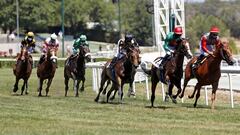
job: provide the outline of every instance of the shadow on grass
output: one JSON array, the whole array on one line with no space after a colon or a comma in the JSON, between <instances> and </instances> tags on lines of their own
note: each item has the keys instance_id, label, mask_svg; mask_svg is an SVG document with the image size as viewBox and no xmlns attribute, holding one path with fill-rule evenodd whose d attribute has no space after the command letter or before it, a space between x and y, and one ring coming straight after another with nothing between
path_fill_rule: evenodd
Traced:
<instances>
[{"instance_id":1,"label":"shadow on grass","mask_svg":"<svg viewBox=\"0 0 240 135\"><path fill-rule=\"evenodd\" d=\"M172 108L173 108L175 107L169 106L152 106L154 107L150 106L145 106L145 108L154 109L160 109L164 110Z\"/></svg>"}]
</instances>

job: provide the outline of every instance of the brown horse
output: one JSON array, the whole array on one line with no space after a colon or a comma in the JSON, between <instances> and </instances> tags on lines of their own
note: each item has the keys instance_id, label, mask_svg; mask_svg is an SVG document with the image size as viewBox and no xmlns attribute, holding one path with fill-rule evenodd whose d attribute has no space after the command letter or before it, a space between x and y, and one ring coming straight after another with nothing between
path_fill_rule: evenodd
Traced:
<instances>
[{"instance_id":1,"label":"brown horse","mask_svg":"<svg viewBox=\"0 0 240 135\"><path fill-rule=\"evenodd\" d=\"M133 85L134 79L136 72L136 70L141 62L141 58L139 56L140 52L141 54L139 47L133 47L135 46L131 47L131 51L134 51L134 53L139 53L136 55L135 54L132 56L128 56L127 60L124 63L124 75L121 79L122 81L121 88L122 90L125 83L129 83L129 84L128 96L130 97L133 90ZM114 89L115 87L115 90L113 96L109 99L112 100L114 99L118 89L117 88L116 86L112 85L112 89L111 87L107 94L107 103L108 101L108 100L111 94ZM138 61L138 65L137 66L133 64L132 65L131 59L134 59ZM108 83L106 87L104 89L105 92L106 91L107 87L109 83ZM131 54L133 53L129 53L127 54ZM135 57L137 58L132 58L134 57L137 56ZM103 94L105 93L104 91L103 93Z\"/></svg>"},{"instance_id":2,"label":"brown horse","mask_svg":"<svg viewBox=\"0 0 240 135\"><path fill-rule=\"evenodd\" d=\"M47 53L47 57L46 57L44 62L38 65L37 70L37 75L39 79L39 88L38 86L39 95L37 96L42 96L42 91L43 81L47 79L48 80L46 90L46 96L48 95L49 89L52 82L53 77L54 77L57 65L57 58L55 52L56 54L55 48L48 48Z\"/></svg>"},{"instance_id":3,"label":"brown horse","mask_svg":"<svg viewBox=\"0 0 240 135\"><path fill-rule=\"evenodd\" d=\"M221 75L220 66L222 60L225 60L229 65L233 65L234 64L232 54L227 42L220 42L216 47L215 51L213 52L213 56L208 56L203 64L197 68L195 72L193 74L192 65L197 59L197 56L190 60L186 67L185 72L184 87L180 97L181 99L184 95L184 92L186 87L189 80L195 77L196 77L197 81L198 81L191 96L189 96L189 98L193 98L195 94L196 90L197 91L196 98L194 105L194 107L196 107L198 98L200 97L200 90L202 86L208 85L212 85L212 93L211 102L212 100L211 108L214 109L214 103L216 96L216 91L218 87L219 80Z\"/></svg>"},{"instance_id":4,"label":"brown horse","mask_svg":"<svg viewBox=\"0 0 240 135\"><path fill-rule=\"evenodd\" d=\"M19 54L17 58L17 62L15 66L14 64L13 71L13 72L16 77L15 83L14 85L13 92L16 92L18 89L18 83L20 79L23 79L24 80L23 85L21 89L21 95L23 95L23 92L26 86L25 94L28 94L27 89L28 91L28 80L31 74L32 70L32 58L28 53L27 47L25 46L24 45L21 49L21 53Z\"/></svg>"},{"instance_id":5,"label":"brown horse","mask_svg":"<svg viewBox=\"0 0 240 135\"><path fill-rule=\"evenodd\" d=\"M104 93L105 95L107 86L105 87L104 92L103 89L104 85L107 81L109 85L110 80L111 80L113 84L107 95L107 102L112 91L114 90L118 90L118 94L120 97L120 99L122 102L123 92L122 88L124 83L129 82L131 83L133 79L133 78L130 72L135 72L131 70L133 69L131 68L133 67L137 68L140 63L139 50L137 52L135 49L129 48L131 49L127 50L127 53L123 58L116 62L115 67L114 65L114 70L108 67L111 61L112 60L107 61L107 62L103 68L103 70L101 76L101 80L99 92L96 98L95 99L96 102L98 102L101 92L103 91L103 95ZM132 65L126 68L125 68L124 64L129 64ZM130 80L129 78L127 79L124 77L130 77ZM127 80L122 80L125 79Z\"/></svg>"},{"instance_id":6,"label":"brown horse","mask_svg":"<svg viewBox=\"0 0 240 135\"><path fill-rule=\"evenodd\" d=\"M83 91L84 91L85 73L85 59L89 61L90 61L91 57L90 56L90 51L88 47L86 46L81 46L79 49L79 53L70 60L71 55L69 58L68 57L65 63L64 73L65 83L65 96L67 96L67 92L69 88L68 85L69 79L72 78L74 82L74 86L75 94L76 98L78 96L78 92L79 86L80 81L82 81L82 85L80 90Z\"/></svg>"},{"instance_id":7,"label":"brown horse","mask_svg":"<svg viewBox=\"0 0 240 135\"><path fill-rule=\"evenodd\" d=\"M191 54L188 41L186 39L182 39L182 40L175 52L169 61L167 61L165 67L166 71L160 71L159 68L153 65L152 64L152 68L149 70L148 70L143 66L141 64L141 66L143 70L146 74L151 75L151 80L152 86L151 90L152 90L151 100L151 104L152 108L154 106L155 94L156 87L159 81L165 83L161 78L161 73L163 77L165 77L166 82L168 85L168 93L166 93L165 101L168 97L168 96L171 98L174 103L176 103L176 98L181 92L181 79L183 75L183 65L184 57L185 55L188 59L192 58L192 54ZM174 84L178 89L177 93L176 95L172 95L172 91ZM160 59L162 58L158 58L155 60Z\"/></svg>"}]
</instances>

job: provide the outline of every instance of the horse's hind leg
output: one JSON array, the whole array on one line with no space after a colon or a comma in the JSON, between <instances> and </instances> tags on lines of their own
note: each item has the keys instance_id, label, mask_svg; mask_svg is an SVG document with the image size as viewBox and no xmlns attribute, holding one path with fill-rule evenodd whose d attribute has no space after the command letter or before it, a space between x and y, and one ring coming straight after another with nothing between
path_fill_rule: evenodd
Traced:
<instances>
[{"instance_id":1,"label":"horse's hind leg","mask_svg":"<svg viewBox=\"0 0 240 135\"><path fill-rule=\"evenodd\" d=\"M151 102L151 107L154 107L155 93L156 88L158 81L154 80L153 79L152 77L152 84L151 91L152 89Z\"/></svg>"},{"instance_id":2,"label":"horse's hind leg","mask_svg":"<svg viewBox=\"0 0 240 135\"><path fill-rule=\"evenodd\" d=\"M112 87L110 89L107 94L107 102L108 104L109 98L113 90L115 90L115 95L117 91L117 88L115 84L116 83L112 83ZM113 99L109 99L111 100L113 100Z\"/></svg>"},{"instance_id":3,"label":"horse's hind leg","mask_svg":"<svg viewBox=\"0 0 240 135\"><path fill-rule=\"evenodd\" d=\"M18 89L19 78L16 77L15 84L14 85L13 92L16 92Z\"/></svg>"},{"instance_id":4,"label":"horse's hind leg","mask_svg":"<svg viewBox=\"0 0 240 135\"><path fill-rule=\"evenodd\" d=\"M49 89L52 82L52 78L50 79L48 79L48 81L46 89L46 96L48 96Z\"/></svg>"},{"instance_id":5,"label":"horse's hind leg","mask_svg":"<svg viewBox=\"0 0 240 135\"><path fill-rule=\"evenodd\" d=\"M42 92L43 79L39 79L39 85L38 92L39 92L38 96L42 96L41 92Z\"/></svg>"},{"instance_id":6,"label":"horse's hind leg","mask_svg":"<svg viewBox=\"0 0 240 135\"><path fill-rule=\"evenodd\" d=\"M26 81L26 87L25 94L28 95L28 78Z\"/></svg>"},{"instance_id":7,"label":"horse's hind leg","mask_svg":"<svg viewBox=\"0 0 240 135\"><path fill-rule=\"evenodd\" d=\"M175 98L174 98L172 94L172 90L174 86L172 83L169 83L168 89L168 93L166 93L165 99L165 103L169 95L170 99L171 97L172 102L176 104L177 102Z\"/></svg>"},{"instance_id":8,"label":"horse's hind leg","mask_svg":"<svg viewBox=\"0 0 240 135\"><path fill-rule=\"evenodd\" d=\"M66 98L67 94L69 88L68 84L69 82L69 78L67 77L66 76L64 81L65 85L65 96Z\"/></svg>"},{"instance_id":9,"label":"horse's hind leg","mask_svg":"<svg viewBox=\"0 0 240 135\"><path fill-rule=\"evenodd\" d=\"M108 87L111 82L109 79L107 82L107 84L102 92L103 95L105 95Z\"/></svg>"},{"instance_id":10,"label":"horse's hind leg","mask_svg":"<svg viewBox=\"0 0 240 135\"><path fill-rule=\"evenodd\" d=\"M211 102L212 100L211 104L211 108L213 111L214 107L214 103L216 96L216 91L218 87L218 82L216 82L212 84L212 90L213 88L212 93Z\"/></svg>"}]
</instances>

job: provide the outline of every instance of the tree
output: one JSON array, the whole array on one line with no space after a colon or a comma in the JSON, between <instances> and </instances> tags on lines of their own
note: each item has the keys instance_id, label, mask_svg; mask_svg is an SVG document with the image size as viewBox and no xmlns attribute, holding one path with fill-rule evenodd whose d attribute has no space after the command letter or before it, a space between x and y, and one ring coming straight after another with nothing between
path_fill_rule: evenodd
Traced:
<instances>
[{"instance_id":1,"label":"tree","mask_svg":"<svg viewBox=\"0 0 240 135\"><path fill-rule=\"evenodd\" d=\"M16 28L16 5L15 1L11 0L1 0L0 3L0 9L1 7L0 12L1 10L0 15L0 26L6 34L7 29L8 31L9 29L10 33Z\"/></svg>"}]
</instances>

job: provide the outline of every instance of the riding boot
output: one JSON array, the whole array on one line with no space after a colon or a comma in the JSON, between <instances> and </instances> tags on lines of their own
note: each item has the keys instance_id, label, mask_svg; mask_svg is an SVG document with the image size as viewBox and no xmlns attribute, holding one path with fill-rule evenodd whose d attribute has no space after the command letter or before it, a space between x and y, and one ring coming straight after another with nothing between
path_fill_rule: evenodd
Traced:
<instances>
[{"instance_id":1,"label":"riding boot","mask_svg":"<svg viewBox=\"0 0 240 135\"><path fill-rule=\"evenodd\" d=\"M162 60L162 61L159 66L159 69L162 70L164 69L164 65L166 64L167 60L168 59L170 55L165 55Z\"/></svg>"},{"instance_id":2,"label":"riding boot","mask_svg":"<svg viewBox=\"0 0 240 135\"><path fill-rule=\"evenodd\" d=\"M115 64L118 59L118 57L114 57L111 62L109 66L109 67L113 69L113 68Z\"/></svg>"},{"instance_id":3,"label":"riding boot","mask_svg":"<svg viewBox=\"0 0 240 135\"><path fill-rule=\"evenodd\" d=\"M197 61L192 64L192 69L195 70L197 69L204 57L204 55L200 55L197 59Z\"/></svg>"}]
</instances>

